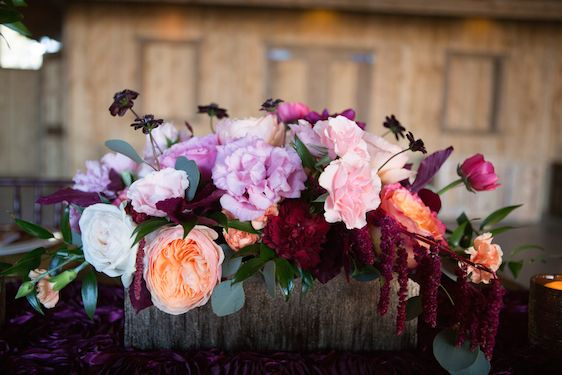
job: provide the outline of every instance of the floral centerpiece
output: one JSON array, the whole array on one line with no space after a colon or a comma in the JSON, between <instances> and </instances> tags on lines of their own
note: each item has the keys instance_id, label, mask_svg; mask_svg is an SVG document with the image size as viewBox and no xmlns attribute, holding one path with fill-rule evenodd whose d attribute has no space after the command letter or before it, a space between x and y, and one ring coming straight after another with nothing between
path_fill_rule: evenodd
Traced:
<instances>
[{"instance_id":1,"label":"floral centerpiece","mask_svg":"<svg viewBox=\"0 0 562 375\"><path fill-rule=\"evenodd\" d=\"M139 115L133 109L138 93L126 89L116 94L109 110L112 116L134 115L133 128L145 134L146 144L141 157L128 143L117 139L105 142L112 151L97 161L86 161L86 170L76 173L73 186L39 199L38 204L67 203L61 223L63 245L55 249L35 249L1 274L21 274L24 280L15 298L25 297L37 311L56 306L59 291L83 273L82 294L86 313L92 318L96 307L97 285L94 271L121 278L137 311L152 305L169 314L182 314L210 302L217 316L235 313L243 307L243 281L258 273L263 274L269 291L279 290L288 300L292 293L306 293L316 282L325 283L341 273L359 280L382 278L378 314L388 313L392 279L399 281L396 333L402 334L406 320L419 316L432 327L445 326L433 342L436 359L448 370L470 369L477 372L489 368L504 290L496 273L502 262L502 251L492 237L507 228L495 226L518 206L503 207L483 220L479 226L464 213L449 230L437 216L441 207L440 195L459 185L473 192L493 190L499 186L493 165L477 153L458 166L459 179L438 191L427 186L454 149L450 147L425 156L415 169L410 158L413 153L426 154L426 147L393 116L385 118L382 137L365 131L365 124L355 120L355 111L313 113L305 104L268 100L262 105L263 117L237 120L229 118L226 110L215 104L199 107L199 113L209 115L212 134L195 137L189 124L182 130L151 115ZM438 318L438 299L445 295L455 313L443 325ZM42 239L54 236L49 230L19 219L20 228ZM407 299L408 278L416 280L421 285L421 295ZM49 269L38 269L42 256L51 258ZM297 278L302 286L295 290Z\"/></svg>"}]
</instances>

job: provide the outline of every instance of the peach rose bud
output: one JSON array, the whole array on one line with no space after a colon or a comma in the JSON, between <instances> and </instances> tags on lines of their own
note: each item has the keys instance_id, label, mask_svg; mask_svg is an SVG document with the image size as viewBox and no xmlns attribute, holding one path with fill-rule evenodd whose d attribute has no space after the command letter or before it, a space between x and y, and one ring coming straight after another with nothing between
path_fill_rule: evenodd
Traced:
<instances>
[{"instance_id":1,"label":"peach rose bud","mask_svg":"<svg viewBox=\"0 0 562 375\"><path fill-rule=\"evenodd\" d=\"M49 309L55 306L59 300L59 292L53 290L53 284L49 281L50 277L46 276L36 283L37 298L44 307ZM44 269L36 269L30 271L28 276L32 280L36 280L39 276L48 271Z\"/></svg>"}]
</instances>

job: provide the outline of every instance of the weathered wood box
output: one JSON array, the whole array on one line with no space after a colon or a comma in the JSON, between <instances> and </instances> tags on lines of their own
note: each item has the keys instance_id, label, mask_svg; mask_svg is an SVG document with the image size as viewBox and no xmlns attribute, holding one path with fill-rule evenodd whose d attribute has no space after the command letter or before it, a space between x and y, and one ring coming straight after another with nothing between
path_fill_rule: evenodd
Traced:
<instances>
[{"instance_id":1,"label":"weathered wood box","mask_svg":"<svg viewBox=\"0 0 562 375\"><path fill-rule=\"evenodd\" d=\"M312 351L330 349L348 351L398 350L417 346L417 319L407 322L405 332L397 337L395 326L397 298L396 294L397 284L393 283L392 299L389 313L382 317L376 311L379 294L380 281L362 282L352 280L348 283L341 274L326 284L317 283L308 294L294 293L287 303L280 294L275 298L270 297L261 278L253 277L244 283L246 298L245 306L237 313L224 317L217 317L212 311L210 303L185 314L176 316L159 311L153 306L137 314L131 306L129 298L125 298L125 346L141 349L194 349L217 348L227 351ZM419 284L409 281L409 296L419 295Z\"/></svg>"},{"instance_id":2,"label":"weathered wood box","mask_svg":"<svg viewBox=\"0 0 562 375\"><path fill-rule=\"evenodd\" d=\"M5 323L5 298L6 300L5 293L5 288L4 277L0 276L0 329L4 327Z\"/></svg>"}]
</instances>

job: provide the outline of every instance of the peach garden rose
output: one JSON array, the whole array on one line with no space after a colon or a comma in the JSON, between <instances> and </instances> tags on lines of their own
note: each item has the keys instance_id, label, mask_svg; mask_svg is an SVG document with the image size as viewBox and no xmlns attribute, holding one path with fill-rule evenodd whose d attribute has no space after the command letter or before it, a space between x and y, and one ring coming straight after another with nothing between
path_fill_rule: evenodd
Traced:
<instances>
[{"instance_id":1,"label":"peach garden rose","mask_svg":"<svg viewBox=\"0 0 562 375\"><path fill-rule=\"evenodd\" d=\"M154 305L164 312L175 315L181 314L206 304L210 297L215 286L220 283L224 256L222 249L214 241L219 237L215 231L207 227L198 225L193 228L184 240L183 235L183 227L178 225L174 227L167 227L155 233L147 242L145 261L144 277Z\"/></svg>"}]
</instances>

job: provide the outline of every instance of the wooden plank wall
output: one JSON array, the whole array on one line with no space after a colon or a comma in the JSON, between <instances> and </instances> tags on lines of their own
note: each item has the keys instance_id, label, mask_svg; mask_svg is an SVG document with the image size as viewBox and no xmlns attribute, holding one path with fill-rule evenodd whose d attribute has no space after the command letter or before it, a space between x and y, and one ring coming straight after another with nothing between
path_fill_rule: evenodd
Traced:
<instances>
[{"instance_id":1,"label":"wooden plank wall","mask_svg":"<svg viewBox=\"0 0 562 375\"><path fill-rule=\"evenodd\" d=\"M380 125L386 114L394 113L413 131L424 138L429 150L454 145L458 162L474 151L482 152L500 167L517 172L503 176L505 202L527 202L531 208L518 214L520 220L535 221L546 208L548 168L552 160L559 159L562 148L562 26L557 23L489 20L478 18L444 18L393 16L313 10L304 11L168 6L121 6L105 4L84 4L70 7L65 21L66 97L68 101L69 161L72 172L88 158L97 158L104 152L103 139L124 138L141 147L144 138L129 129L130 118L114 119L108 115L107 108L115 91L126 87L142 91L144 100L138 103L144 111L168 116L176 120L187 117L193 121L198 135L207 132L207 121L193 114L195 97L198 103L219 102L234 116L258 115L259 104L269 95L294 93L295 98L311 89L302 80L311 80L308 65L297 59L289 61L289 65L275 68L279 75L271 76L272 63L267 51L276 46L331 51L339 49L370 51L374 59L367 75L358 74L356 66L345 62L321 61L311 65L314 71L332 65L337 73L328 88L328 101L354 93L359 82L367 87L365 110L358 117L367 121L369 129L380 133ZM453 202L460 207L467 207L465 194ZM179 43L180 49L168 48L170 42ZM181 63L172 63L181 56L185 57ZM167 99L175 93L181 99ZM436 182L446 183L446 175ZM483 195L487 201L493 195Z\"/></svg>"}]
</instances>

